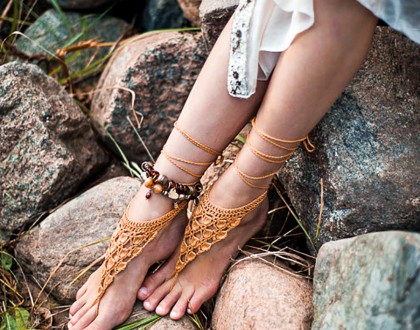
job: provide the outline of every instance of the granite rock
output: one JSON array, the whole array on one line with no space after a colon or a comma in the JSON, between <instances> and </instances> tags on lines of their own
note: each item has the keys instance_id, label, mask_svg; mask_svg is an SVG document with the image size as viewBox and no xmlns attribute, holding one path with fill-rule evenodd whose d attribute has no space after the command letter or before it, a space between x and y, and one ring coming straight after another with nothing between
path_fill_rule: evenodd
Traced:
<instances>
[{"instance_id":1,"label":"granite rock","mask_svg":"<svg viewBox=\"0 0 420 330\"><path fill-rule=\"evenodd\" d=\"M177 118L185 102L203 64L206 56L202 40L201 33L164 32L151 34L145 37L137 36L127 41L125 46L113 56L103 73L99 83L98 88L92 103L92 118L98 131L111 148L115 147L108 139L104 131L105 126L128 157L139 162L143 161L148 159L146 151L142 146L127 118L129 116L132 122L136 123L133 110L139 114L139 119L143 118L139 134L154 157L158 155L173 127L173 123ZM134 110L131 106L133 97L130 91L135 94Z\"/></svg>"},{"instance_id":2,"label":"granite rock","mask_svg":"<svg viewBox=\"0 0 420 330\"><path fill-rule=\"evenodd\" d=\"M202 1L203 0L178 0L179 5L183 11L184 15L193 25L198 27L201 26L201 21L199 15L199 8Z\"/></svg>"},{"instance_id":3,"label":"granite rock","mask_svg":"<svg viewBox=\"0 0 420 330\"><path fill-rule=\"evenodd\" d=\"M282 180L293 205L317 247L329 241L376 231L397 229L419 231L420 186L418 172L418 152L420 124L418 117L419 112L420 78L418 74L420 67L420 48L412 41L387 27L377 27L372 46L364 65L329 112L313 131L311 137L318 150L311 154L299 150L287 163L282 172ZM323 180L324 204L319 236L315 239L321 202L321 179Z\"/></svg>"},{"instance_id":4,"label":"granite rock","mask_svg":"<svg viewBox=\"0 0 420 330\"><path fill-rule=\"evenodd\" d=\"M179 28L183 26L184 20L184 16L182 10L178 4L177 0L146 0L142 15L142 19L140 23L141 28L147 31L162 29L175 28Z\"/></svg>"},{"instance_id":5,"label":"granite rock","mask_svg":"<svg viewBox=\"0 0 420 330\"><path fill-rule=\"evenodd\" d=\"M313 330L342 329L356 329L360 330L375 329L400 330L420 328L420 303L418 297L420 290L420 234L405 232L391 231L385 232L371 233L353 238L341 240L324 244L319 251L315 267L314 282L314 315Z\"/></svg>"},{"instance_id":6,"label":"granite rock","mask_svg":"<svg viewBox=\"0 0 420 330\"><path fill-rule=\"evenodd\" d=\"M15 44L16 48L21 51L31 55L41 53L46 54L43 48L52 53L63 47L73 39L73 45L83 41L94 40L102 42L112 42L116 41L125 33L129 25L120 19L108 16L100 17L97 15L84 15L74 12L64 12L65 20L55 9L50 9L43 14L32 24L25 31L26 38L21 36L17 40ZM84 49L78 52L71 52L66 55L67 65L70 75L78 73L89 64L105 57L111 49L108 47L103 47L98 50L96 48L88 49ZM81 37L74 41L74 39L77 35Z\"/></svg>"},{"instance_id":7,"label":"granite rock","mask_svg":"<svg viewBox=\"0 0 420 330\"><path fill-rule=\"evenodd\" d=\"M203 0L201 4L199 9L199 13L201 21L201 26L204 38L210 51L220 34L234 12L239 3L239 0Z\"/></svg>"},{"instance_id":8,"label":"granite rock","mask_svg":"<svg viewBox=\"0 0 420 330\"><path fill-rule=\"evenodd\" d=\"M13 232L28 224L43 212L55 207L64 200L74 194L85 181L107 164L108 156L99 146L88 119L64 90L55 80L45 75L41 69L33 65L12 62L0 67L0 137L1 142L0 165L0 229L7 238Z\"/></svg>"},{"instance_id":9,"label":"granite rock","mask_svg":"<svg viewBox=\"0 0 420 330\"><path fill-rule=\"evenodd\" d=\"M88 277L98 266L94 267L72 285L72 280L86 267L104 254L109 240L101 241L111 236L116 227L118 222L129 202L138 190L140 185L139 180L128 177L119 177L107 181L90 189L62 206L51 214L37 227L20 239L15 250L15 255L17 259L27 272L33 275L40 283L44 283L52 273L56 272L48 284L47 290L52 290L52 294L60 303L71 303L74 299L76 293Z\"/></svg>"},{"instance_id":10,"label":"granite rock","mask_svg":"<svg viewBox=\"0 0 420 330\"><path fill-rule=\"evenodd\" d=\"M233 329L231 330L262 329L294 330L310 329L313 311L312 300L312 285L305 279L286 272L277 267L255 259L242 261L231 269L218 295L212 319L212 329L216 330Z\"/></svg>"}]
</instances>

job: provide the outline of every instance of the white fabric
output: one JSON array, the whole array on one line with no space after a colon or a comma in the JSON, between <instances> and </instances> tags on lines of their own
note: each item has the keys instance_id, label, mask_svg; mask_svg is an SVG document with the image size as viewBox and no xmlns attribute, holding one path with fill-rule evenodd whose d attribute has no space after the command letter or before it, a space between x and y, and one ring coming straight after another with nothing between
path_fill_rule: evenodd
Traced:
<instances>
[{"instance_id":1,"label":"white fabric","mask_svg":"<svg viewBox=\"0 0 420 330\"><path fill-rule=\"evenodd\" d=\"M403 33L418 44L420 43L420 0L356 0L372 12L376 16L386 22L392 28Z\"/></svg>"},{"instance_id":2,"label":"white fabric","mask_svg":"<svg viewBox=\"0 0 420 330\"><path fill-rule=\"evenodd\" d=\"M276 65L280 53L288 48L298 34L310 28L314 22L313 0L240 0L240 2L233 21L231 39L231 50L228 77L228 91L231 96L242 98L248 98L255 93L257 80L267 80ZM420 0L356 0L392 27L404 33L414 41L420 44Z\"/></svg>"}]
</instances>

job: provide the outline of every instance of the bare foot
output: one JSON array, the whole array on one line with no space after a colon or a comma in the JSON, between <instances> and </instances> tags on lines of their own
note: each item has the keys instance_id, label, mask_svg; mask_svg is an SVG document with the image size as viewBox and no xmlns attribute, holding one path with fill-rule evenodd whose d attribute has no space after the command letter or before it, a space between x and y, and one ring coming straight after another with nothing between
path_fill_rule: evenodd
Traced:
<instances>
[{"instance_id":1,"label":"bare foot","mask_svg":"<svg viewBox=\"0 0 420 330\"><path fill-rule=\"evenodd\" d=\"M140 300L144 300L144 309L151 311L156 310L157 315L167 315L170 311L170 317L175 320L182 318L186 311L195 314L205 301L209 299L217 292L220 280L231 259L238 251L261 227L264 223L268 209L268 202L266 198L258 207L242 219L240 225L231 230L225 239L214 244L210 250L201 254L183 269L175 283L171 277L178 258L177 252L166 262L164 266L155 273L147 277L137 296ZM235 208L246 204L253 200L261 194L261 190L253 189L245 185L238 177L231 167L217 182L211 192L210 199L215 205L225 208Z\"/></svg>"},{"instance_id":2,"label":"bare foot","mask_svg":"<svg viewBox=\"0 0 420 330\"><path fill-rule=\"evenodd\" d=\"M130 262L125 270L116 276L115 280L107 290L101 301L98 314L96 317L96 304L92 306L97 296L102 274L102 266L92 274L76 295L76 300L70 308L70 320L68 327L73 330L88 329L106 330L111 329L125 321L130 315L136 299L136 295L150 266L158 261L168 258L174 251L182 238L187 219L186 212L182 211L179 215L150 242L143 250L141 254ZM155 195L147 201L144 196L147 190L143 186L134 198L129 211L128 218L134 221L144 221L162 216L173 208L173 202L164 196Z\"/></svg>"}]
</instances>

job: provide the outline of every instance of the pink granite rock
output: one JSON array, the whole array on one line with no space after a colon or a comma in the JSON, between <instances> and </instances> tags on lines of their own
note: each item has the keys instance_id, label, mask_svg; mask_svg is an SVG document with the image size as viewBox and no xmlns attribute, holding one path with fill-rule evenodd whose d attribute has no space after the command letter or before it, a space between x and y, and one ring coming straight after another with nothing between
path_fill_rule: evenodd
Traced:
<instances>
[{"instance_id":1,"label":"pink granite rock","mask_svg":"<svg viewBox=\"0 0 420 330\"><path fill-rule=\"evenodd\" d=\"M92 115L96 128L110 147L114 146L104 134L104 126L109 131L130 159L139 161L148 160L147 154L129 123L127 117L136 123L131 106L132 98L131 90L135 96L134 108L142 119L142 125L139 133L153 155L157 156L166 140L181 110L203 64L206 57L206 52L203 43L201 33L164 32L156 33L146 36L137 36L129 39L113 57L108 64L101 77L95 97L92 104Z\"/></svg>"}]
</instances>

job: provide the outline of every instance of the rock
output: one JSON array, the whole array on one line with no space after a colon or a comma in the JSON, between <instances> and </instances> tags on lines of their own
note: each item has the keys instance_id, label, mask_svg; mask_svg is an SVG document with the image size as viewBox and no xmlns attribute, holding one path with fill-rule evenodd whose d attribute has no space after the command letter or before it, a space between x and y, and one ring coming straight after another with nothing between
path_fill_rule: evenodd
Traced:
<instances>
[{"instance_id":1,"label":"rock","mask_svg":"<svg viewBox=\"0 0 420 330\"><path fill-rule=\"evenodd\" d=\"M181 319L177 321L173 321L168 316L160 318L156 323L155 323L146 329L150 330L195 330L196 328L191 321L187 315ZM154 317L158 317L156 314L145 311L142 306L142 302L138 301L134 306L132 314L128 320L123 324L125 325L130 324L136 321L143 320L147 318ZM144 327L134 328L137 329L144 329Z\"/></svg>"},{"instance_id":2,"label":"rock","mask_svg":"<svg viewBox=\"0 0 420 330\"><path fill-rule=\"evenodd\" d=\"M17 49L28 54L46 53L43 48L54 54L59 49L65 46L72 40L72 45L85 41L92 40L103 42L115 42L127 31L128 25L122 20L112 17L106 16L102 17L95 15L84 15L74 12L64 12L65 20L55 9L50 9L41 16L29 27L24 32L26 37L19 37L15 44ZM101 47L96 55L97 48L85 49L78 52L70 52L66 57L70 75L77 75L89 64L104 58L109 53L110 47ZM73 40L78 35L82 35L79 39ZM61 76L65 77L62 71Z\"/></svg>"},{"instance_id":3,"label":"rock","mask_svg":"<svg viewBox=\"0 0 420 330\"><path fill-rule=\"evenodd\" d=\"M199 15L199 8L202 1L203 0L178 0L179 5L183 11L184 15L193 25L198 27L201 26L201 21Z\"/></svg>"},{"instance_id":4,"label":"rock","mask_svg":"<svg viewBox=\"0 0 420 330\"><path fill-rule=\"evenodd\" d=\"M199 10L200 12L201 26L204 38L210 51L220 34L234 12L239 3L239 0L203 0L200 6Z\"/></svg>"},{"instance_id":5,"label":"rock","mask_svg":"<svg viewBox=\"0 0 420 330\"><path fill-rule=\"evenodd\" d=\"M140 23L142 28L147 31L163 29L172 28L178 28L182 27L184 20L184 16L182 11L177 1L178 0L147 0L145 6L143 10L142 19Z\"/></svg>"},{"instance_id":6,"label":"rock","mask_svg":"<svg viewBox=\"0 0 420 330\"><path fill-rule=\"evenodd\" d=\"M113 0L56 0L61 9L90 9L98 7L102 5L107 4L113 2L115 3L119 1ZM53 1L49 0L49 3Z\"/></svg>"},{"instance_id":7,"label":"rock","mask_svg":"<svg viewBox=\"0 0 420 330\"><path fill-rule=\"evenodd\" d=\"M243 261L231 269L227 278L218 295L214 312L212 318L212 329L216 330L233 329L237 330L241 329L283 329L288 330L299 329L310 329L313 311L312 302L312 286L306 279L291 275L280 269L261 261L255 259Z\"/></svg>"},{"instance_id":8,"label":"rock","mask_svg":"<svg viewBox=\"0 0 420 330\"><path fill-rule=\"evenodd\" d=\"M398 229L420 231L419 213L420 189L418 178L418 152L420 124L418 117L418 110L420 86L420 77L417 73L420 69L420 48L412 41L387 27L378 27L374 39L373 46L364 65L340 98L321 122L314 130L311 137L318 150L311 154L300 150L290 159L282 172L283 182L293 205L317 247L329 241L376 231ZM324 204L318 241L315 238L320 208L320 178L323 178Z\"/></svg>"},{"instance_id":9,"label":"rock","mask_svg":"<svg viewBox=\"0 0 420 330\"><path fill-rule=\"evenodd\" d=\"M92 103L92 118L98 131L111 148L115 148L102 129L106 127L128 157L139 162L149 159L127 118L129 115L132 122L136 123L131 107L132 97L131 90L135 95L134 108L143 119L139 134L152 154L156 157L165 143L195 81L207 55L204 49L201 33L192 33L166 32L149 35L145 37L138 36L128 40L125 46L113 56L104 71L98 85L98 89Z\"/></svg>"},{"instance_id":10,"label":"rock","mask_svg":"<svg viewBox=\"0 0 420 330\"><path fill-rule=\"evenodd\" d=\"M98 145L88 119L56 81L48 77L37 66L13 62L0 67L0 137L1 142L0 165L0 189L1 193L0 204L0 229L7 238L15 231L28 224L43 212L55 207L64 200L72 195L89 178L107 164L108 156Z\"/></svg>"},{"instance_id":11,"label":"rock","mask_svg":"<svg viewBox=\"0 0 420 330\"><path fill-rule=\"evenodd\" d=\"M313 330L342 329L384 329L391 330L420 329L420 305L418 297L420 290L420 234L394 231L368 234L352 238L324 244L319 251L316 263L314 278L314 315Z\"/></svg>"},{"instance_id":12,"label":"rock","mask_svg":"<svg viewBox=\"0 0 420 330\"><path fill-rule=\"evenodd\" d=\"M77 289L84 283L87 278L99 265L93 268L73 284L71 283L83 269L103 255L109 241L100 241L111 236L116 227L118 222L129 202L138 190L140 185L137 179L126 177L120 177L112 179L92 188L81 195L65 204L50 215L37 227L19 240L15 250L16 258L24 268L28 271L41 283L45 283L50 274L55 274L48 283L47 290L52 290L52 295L61 303L71 303L74 299Z\"/></svg>"}]
</instances>

